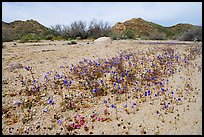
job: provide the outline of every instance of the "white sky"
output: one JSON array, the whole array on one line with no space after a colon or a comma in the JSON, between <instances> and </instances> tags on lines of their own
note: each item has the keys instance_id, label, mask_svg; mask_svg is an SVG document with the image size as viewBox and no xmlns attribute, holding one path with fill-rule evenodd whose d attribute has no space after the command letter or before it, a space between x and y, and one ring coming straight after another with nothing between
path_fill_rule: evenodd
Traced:
<instances>
[{"instance_id":1,"label":"white sky","mask_svg":"<svg viewBox=\"0 0 204 137\"><path fill-rule=\"evenodd\" d=\"M65 25L70 25L71 22L81 20L87 22L87 24L93 19L102 20L109 23L111 26L118 22L123 22L129 19L134 18L142 18L145 20L153 22L165 26L170 26L174 25L178 23L189 23L195 25L202 25L202 2L2 2L2 21L11 22L17 20L24 20L32 19L36 20L40 23L48 27L58 24Z\"/></svg>"}]
</instances>

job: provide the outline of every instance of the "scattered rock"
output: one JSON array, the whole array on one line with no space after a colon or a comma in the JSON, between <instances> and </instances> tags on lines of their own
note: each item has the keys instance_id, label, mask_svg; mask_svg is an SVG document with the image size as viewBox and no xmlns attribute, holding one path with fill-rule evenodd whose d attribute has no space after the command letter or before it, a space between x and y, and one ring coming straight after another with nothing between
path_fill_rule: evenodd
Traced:
<instances>
[{"instance_id":1,"label":"scattered rock","mask_svg":"<svg viewBox=\"0 0 204 137\"><path fill-rule=\"evenodd\" d=\"M109 37L101 37L99 38L95 40L94 39L94 43L103 44L111 44L112 42L111 38Z\"/></svg>"}]
</instances>

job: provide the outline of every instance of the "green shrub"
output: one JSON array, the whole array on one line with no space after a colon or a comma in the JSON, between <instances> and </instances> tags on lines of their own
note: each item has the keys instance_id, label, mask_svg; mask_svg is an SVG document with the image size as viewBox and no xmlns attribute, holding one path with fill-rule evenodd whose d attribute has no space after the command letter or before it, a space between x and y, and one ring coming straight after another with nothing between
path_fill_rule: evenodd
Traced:
<instances>
[{"instance_id":1,"label":"green shrub","mask_svg":"<svg viewBox=\"0 0 204 137\"><path fill-rule=\"evenodd\" d=\"M121 34L116 32L113 32L113 31L109 33L109 37L113 40L117 40L121 39Z\"/></svg>"},{"instance_id":2,"label":"green shrub","mask_svg":"<svg viewBox=\"0 0 204 137\"><path fill-rule=\"evenodd\" d=\"M62 36L55 36L51 39L54 40L64 40L66 39Z\"/></svg>"},{"instance_id":3,"label":"green shrub","mask_svg":"<svg viewBox=\"0 0 204 137\"><path fill-rule=\"evenodd\" d=\"M123 39L135 39L135 35L134 31L133 31L129 29L124 31L123 31L122 35Z\"/></svg>"},{"instance_id":4,"label":"green shrub","mask_svg":"<svg viewBox=\"0 0 204 137\"><path fill-rule=\"evenodd\" d=\"M54 36L52 35L47 35L46 37L45 35L45 40L52 40Z\"/></svg>"},{"instance_id":5,"label":"green shrub","mask_svg":"<svg viewBox=\"0 0 204 137\"><path fill-rule=\"evenodd\" d=\"M159 32L154 32L149 35L149 39L154 40L165 40L166 38L166 34Z\"/></svg>"},{"instance_id":6,"label":"green shrub","mask_svg":"<svg viewBox=\"0 0 204 137\"><path fill-rule=\"evenodd\" d=\"M183 33L178 39L178 40L185 41L202 41L202 27L198 27L191 29Z\"/></svg>"},{"instance_id":7,"label":"green shrub","mask_svg":"<svg viewBox=\"0 0 204 137\"><path fill-rule=\"evenodd\" d=\"M30 33L26 35L21 37L20 39L20 43L31 42L38 42L41 38L35 34L34 33Z\"/></svg>"}]
</instances>

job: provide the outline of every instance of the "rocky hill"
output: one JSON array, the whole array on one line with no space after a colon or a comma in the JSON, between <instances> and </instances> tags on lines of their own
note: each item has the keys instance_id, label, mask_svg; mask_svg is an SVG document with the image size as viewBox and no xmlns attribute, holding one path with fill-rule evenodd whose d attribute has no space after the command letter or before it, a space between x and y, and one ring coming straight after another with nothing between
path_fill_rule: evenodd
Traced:
<instances>
[{"instance_id":1,"label":"rocky hill","mask_svg":"<svg viewBox=\"0 0 204 137\"><path fill-rule=\"evenodd\" d=\"M126 30L131 30L135 33L136 37L140 38L143 37L147 37L154 33L161 33L165 34L167 38L172 38L183 33L189 29L190 29L194 27L197 27L190 24L179 24L169 27L165 27L161 25L151 22L149 22L140 18L135 18L128 20L122 23L120 22L116 23L112 28L112 31L117 33L121 33L125 31Z\"/></svg>"},{"instance_id":2,"label":"rocky hill","mask_svg":"<svg viewBox=\"0 0 204 137\"><path fill-rule=\"evenodd\" d=\"M19 21L10 22L12 23L7 23L3 21L2 22L2 33L6 35L9 35L13 40L13 38L15 39L19 39L21 37L31 33L39 36L43 36L48 30L48 28L42 25L36 21L34 20L29 20L23 21L17 20Z\"/></svg>"},{"instance_id":3,"label":"rocky hill","mask_svg":"<svg viewBox=\"0 0 204 137\"><path fill-rule=\"evenodd\" d=\"M198 27L190 24L178 24L173 26L167 27L151 22L144 20L141 18L133 18L131 19L126 21L122 23L120 22L116 23L111 29L112 33L122 34L122 37L124 32L125 32L125 36L127 33L130 33L126 31L131 31L131 35L133 34L136 38L147 39L151 39L151 36L155 35L155 34L160 37L163 36L168 39L175 39L179 37L186 31L193 28ZM44 26L38 22L34 20L30 20L22 21L18 20L10 23L7 23L2 21L2 37L3 41L9 41L22 38L29 34L35 35L35 37L41 37L39 38L45 37L51 33L48 28Z\"/></svg>"}]
</instances>

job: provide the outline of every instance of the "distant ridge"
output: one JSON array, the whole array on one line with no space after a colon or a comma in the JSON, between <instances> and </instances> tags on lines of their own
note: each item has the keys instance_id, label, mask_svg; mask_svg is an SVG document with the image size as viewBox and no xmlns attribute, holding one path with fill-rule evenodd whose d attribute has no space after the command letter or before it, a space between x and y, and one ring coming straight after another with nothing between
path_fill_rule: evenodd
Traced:
<instances>
[{"instance_id":1,"label":"distant ridge","mask_svg":"<svg viewBox=\"0 0 204 137\"><path fill-rule=\"evenodd\" d=\"M120 22L116 23L112 28L112 31L119 33L121 33L126 30L133 30L136 35L136 37L147 37L151 34L157 32L167 34L165 35L169 38L172 38L183 33L189 29L190 29L197 26L195 26L190 24L180 24L182 23L169 27L165 27L161 25L151 22L145 20L141 18L133 18L131 19L126 21L122 23Z\"/></svg>"},{"instance_id":2,"label":"distant ridge","mask_svg":"<svg viewBox=\"0 0 204 137\"><path fill-rule=\"evenodd\" d=\"M125 31L126 30L132 30L137 38L142 38L149 37L151 34L156 33L163 33L169 39L174 39L181 35L186 31L193 28L197 27L199 27L191 24L184 24L180 23L169 27L165 27L161 25L151 22L145 20L141 18L133 18L123 22L117 22L111 29L112 32L121 33ZM14 39L19 39L24 36L31 33L41 37L42 36L46 36L49 29L38 22L34 20L30 19L32 20L20 21L22 20L17 20L9 23L2 21L2 31L4 35L5 36L9 35L12 41Z\"/></svg>"},{"instance_id":3,"label":"distant ridge","mask_svg":"<svg viewBox=\"0 0 204 137\"><path fill-rule=\"evenodd\" d=\"M2 27L3 31L7 31L7 32L12 34L13 36L14 37L18 39L19 38L30 33L33 33L40 36L44 35L48 29L48 28L44 26L38 22L34 20L27 20L25 21L17 20L10 23L7 23L3 21L2 22Z\"/></svg>"}]
</instances>

